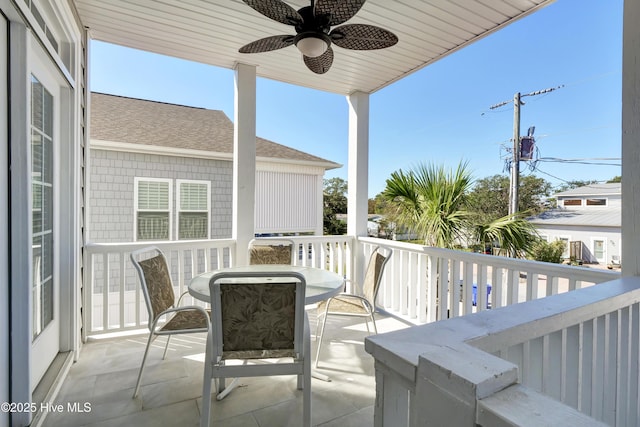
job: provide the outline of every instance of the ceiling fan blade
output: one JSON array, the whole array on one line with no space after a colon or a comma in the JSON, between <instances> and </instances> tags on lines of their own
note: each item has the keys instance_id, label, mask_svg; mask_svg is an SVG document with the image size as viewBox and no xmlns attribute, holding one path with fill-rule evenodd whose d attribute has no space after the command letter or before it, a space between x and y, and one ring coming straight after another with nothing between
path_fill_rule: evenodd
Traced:
<instances>
[{"instance_id":1,"label":"ceiling fan blade","mask_svg":"<svg viewBox=\"0 0 640 427\"><path fill-rule=\"evenodd\" d=\"M330 46L325 52L325 53L318 57L311 57L303 56L304 62L309 69L313 72L317 74L323 74L327 72L330 68L332 64L334 56L333 50Z\"/></svg>"},{"instance_id":2,"label":"ceiling fan blade","mask_svg":"<svg viewBox=\"0 0 640 427\"><path fill-rule=\"evenodd\" d=\"M360 9L366 0L317 0L315 4L314 13L315 16L325 15L329 15L329 25L331 26L338 25L352 18Z\"/></svg>"},{"instance_id":3,"label":"ceiling fan blade","mask_svg":"<svg viewBox=\"0 0 640 427\"><path fill-rule=\"evenodd\" d=\"M363 24L351 24L334 28L329 35L333 43L340 47L355 50L370 50L386 48L393 46L398 42L397 36L388 30L375 26Z\"/></svg>"},{"instance_id":4,"label":"ceiling fan blade","mask_svg":"<svg viewBox=\"0 0 640 427\"><path fill-rule=\"evenodd\" d=\"M288 35L277 35L268 37L254 41L240 48L239 51L241 53L257 53L271 51L287 47L293 44L294 40L294 36Z\"/></svg>"},{"instance_id":5,"label":"ceiling fan blade","mask_svg":"<svg viewBox=\"0 0 640 427\"><path fill-rule=\"evenodd\" d=\"M268 17L276 21L289 25L296 25L302 23L303 19L295 9L280 0L242 0L248 5L255 10Z\"/></svg>"}]
</instances>

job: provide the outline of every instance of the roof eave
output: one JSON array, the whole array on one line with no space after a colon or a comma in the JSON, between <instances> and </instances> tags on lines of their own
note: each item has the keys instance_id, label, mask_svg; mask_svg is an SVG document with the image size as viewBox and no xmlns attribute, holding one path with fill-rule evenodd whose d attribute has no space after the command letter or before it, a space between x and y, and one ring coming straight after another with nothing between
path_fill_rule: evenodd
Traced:
<instances>
[{"instance_id":1,"label":"roof eave","mask_svg":"<svg viewBox=\"0 0 640 427\"><path fill-rule=\"evenodd\" d=\"M90 148L94 149L145 154L149 154L217 160L233 161L233 153L228 153L200 150L159 146L153 145L130 143L125 142L90 139ZM289 164L291 165L320 167L329 170L342 167L342 165L334 162L326 161L310 161L291 159L277 158L257 156L256 161L267 163Z\"/></svg>"}]
</instances>

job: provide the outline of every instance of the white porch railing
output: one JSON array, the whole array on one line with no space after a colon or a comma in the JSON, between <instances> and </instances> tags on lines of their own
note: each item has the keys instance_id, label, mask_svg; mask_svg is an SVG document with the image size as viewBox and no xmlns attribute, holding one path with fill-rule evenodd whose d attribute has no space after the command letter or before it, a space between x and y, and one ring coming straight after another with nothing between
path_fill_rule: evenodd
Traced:
<instances>
[{"instance_id":1,"label":"white porch railing","mask_svg":"<svg viewBox=\"0 0 640 427\"><path fill-rule=\"evenodd\" d=\"M521 304L366 338L365 349L375 357L377 395L375 413L375 426L456 425L460 426L585 425L637 426L640 422L640 355L640 277L627 277L596 286Z\"/></svg>"},{"instance_id":2,"label":"white porch railing","mask_svg":"<svg viewBox=\"0 0 640 427\"><path fill-rule=\"evenodd\" d=\"M161 249L167 258L172 275L176 296L181 295L187 288L190 279L195 275L213 269L232 266L235 249L235 241L228 239L221 240L156 242L90 243L85 245L85 274L83 294L83 339L90 335L144 328L147 328L148 314L137 276L128 255L134 250L153 245ZM196 304L196 300L191 300L188 304Z\"/></svg>"},{"instance_id":3,"label":"white porch railing","mask_svg":"<svg viewBox=\"0 0 640 427\"><path fill-rule=\"evenodd\" d=\"M438 248L374 238L358 238L358 242L364 247L363 252L369 254L374 246L383 245L390 247L394 250L393 256L386 268L378 299L378 305L390 313L416 324L423 324L451 317L455 317L532 300L612 280L620 276L619 272L531 261ZM439 280L440 276L447 280Z\"/></svg>"},{"instance_id":4,"label":"white porch railing","mask_svg":"<svg viewBox=\"0 0 640 427\"><path fill-rule=\"evenodd\" d=\"M148 315L138 278L129 259L129 254L137 249L153 245L159 247L167 257L177 297L185 291L191 278L203 272L234 265L235 241L230 239L214 240L106 243L90 243L85 245L85 271L83 299L83 339L92 335L147 328ZM302 236L291 238L298 247L299 255L296 259L296 265L312 266L337 272L347 278L351 278L353 266L353 238L346 236ZM202 304L188 296L185 304Z\"/></svg>"},{"instance_id":5,"label":"white porch railing","mask_svg":"<svg viewBox=\"0 0 640 427\"><path fill-rule=\"evenodd\" d=\"M376 245L386 245L394 249L393 257L387 267L377 303L390 313L419 324L462 315L567 291L618 277L619 273L520 260L434 248L374 238L354 238L350 236L288 236L297 246L296 264L332 270L353 281L357 262L364 263ZM234 265L235 241L228 239L221 240L154 242L92 243L85 245L85 278L83 314L83 336L147 327L147 314L137 278L128 257L132 250L155 244L166 254L172 271L177 296L185 291L190 279L197 273ZM440 276L448 279L439 281Z\"/></svg>"}]
</instances>

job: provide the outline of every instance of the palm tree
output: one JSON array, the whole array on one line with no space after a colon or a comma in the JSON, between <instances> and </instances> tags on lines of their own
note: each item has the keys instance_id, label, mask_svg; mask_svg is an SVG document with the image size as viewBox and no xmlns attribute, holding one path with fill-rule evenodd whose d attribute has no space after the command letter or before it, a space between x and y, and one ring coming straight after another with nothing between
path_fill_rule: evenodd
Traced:
<instances>
[{"instance_id":1,"label":"palm tree","mask_svg":"<svg viewBox=\"0 0 640 427\"><path fill-rule=\"evenodd\" d=\"M512 215L508 215L494 220L486 224L477 223L473 225L473 229L474 240L484 245L496 243L503 250L508 254L518 256L525 254L530 254L536 244L539 240L539 236L534 225L525 219L525 213L517 213Z\"/></svg>"},{"instance_id":2,"label":"palm tree","mask_svg":"<svg viewBox=\"0 0 640 427\"><path fill-rule=\"evenodd\" d=\"M393 173L387 181L383 195L394 208L392 214L397 222L415 232L427 245L448 248L453 248L458 244L471 239L476 243L481 244L497 242L499 246L512 254L518 254L529 251L537 236L535 228L525 220L523 213L504 217L485 224L473 222L473 216L467 210L467 195L471 189L472 179L467 162L461 162L455 170L448 171L442 166L421 164L407 172L400 170Z\"/></svg>"},{"instance_id":3,"label":"palm tree","mask_svg":"<svg viewBox=\"0 0 640 427\"><path fill-rule=\"evenodd\" d=\"M387 186L383 193L384 197L391 201L395 209L396 221L418 234L424 240L426 245L450 248L454 246L455 242L464 237L467 219L469 215L465 209L466 197L472 183L472 179L465 163L460 163L455 171L447 172L443 166L420 164L412 170L405 172L401 170L393 173L386 182Z\"/></svg>"}]
</instances>

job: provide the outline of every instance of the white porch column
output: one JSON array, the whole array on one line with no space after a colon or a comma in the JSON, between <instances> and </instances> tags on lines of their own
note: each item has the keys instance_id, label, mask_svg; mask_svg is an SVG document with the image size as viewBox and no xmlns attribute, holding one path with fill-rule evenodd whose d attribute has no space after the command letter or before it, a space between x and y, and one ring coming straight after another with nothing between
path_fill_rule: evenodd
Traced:
<instances>
[{"instance_id":1,"label":"white porch column","mask_svg":"<svg viewBox=\"0 0 640 427\"><path fill-rule=\"evenodd\" d=\"M640 118L640 28L637 24L640 20L640 2L633 0L625 0L624 5L623 30L622 108L622 257L622 272L624 276L640 275Z\"/></svg>"},{"instance_id":2,"label":"white porch column","mask_svg":"<svg viewBox=\"0 0 640 427\"><path fill-rule=\"evenodd\" d=\"M235 265L248 264L247 250L249 241L254 237L255 205L256 148L256 70L255 66L243 64L237 64L235 71L235 97L234 130L233 175L233 214L232 237L236 242Z\"/></svg>"},{"instance_id":3,"label":"white porch column","mask_svg":"<svg viewBox=\"0 0 640 427\"><path fill-rule=\"evenodd\" d=\"M355 92L347 97L349 105L349 133L348 166L348 186L347 233L352 236L367 236L368 190L369 132L369 93ZM362 282L364 266L363 257L356 244L354 256L354 278L358 283Z\"/></svg>"}]
</instances>

